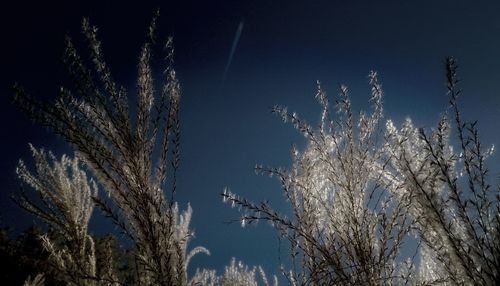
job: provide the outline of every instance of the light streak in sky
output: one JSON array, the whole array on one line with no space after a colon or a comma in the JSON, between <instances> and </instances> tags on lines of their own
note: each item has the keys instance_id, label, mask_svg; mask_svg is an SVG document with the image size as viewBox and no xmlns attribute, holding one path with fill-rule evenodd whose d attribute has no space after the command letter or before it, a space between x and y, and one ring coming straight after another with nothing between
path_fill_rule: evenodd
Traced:
<instances>
[{"instance_id":1,"label":"light streak in sky","mask_svg":"<svg viewBox=\"0 0 500 286\"><path fill-rule=\"evenodd\" d=\"M221 88L223 86L227 76L227 73L232 62L233 57L240 38L244 25L244 19L241 19L237 28L235 35L230 52L224 71L222 80L221 84Z\"/></svg>"}]
</instances>

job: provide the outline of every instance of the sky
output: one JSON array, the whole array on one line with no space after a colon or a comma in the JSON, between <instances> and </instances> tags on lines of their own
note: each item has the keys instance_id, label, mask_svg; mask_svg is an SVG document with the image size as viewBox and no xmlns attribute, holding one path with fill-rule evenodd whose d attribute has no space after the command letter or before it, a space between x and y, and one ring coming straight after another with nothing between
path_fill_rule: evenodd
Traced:
<instances>
[{"instance_id":1,"label":"sky","mask_svg":"<svg viewBox=\"0 0 500 286\"><path fill-rule=\"evenodd\" d=\"M87 17L98 27L105 57L117 82L127 87L132 95L136 85L137 61L153 12L160 7L158 38L163 39L172 34L176 51L175 66L183 91L181 102L182 156L177 198L182 208L189 202L194 209L192 225L196 235L190 246L203 245L211 251L211 256L199 255L192 260L192 269L203 267L221 270L234 256L250 265L262 265L268 273L278 273L280 264L287 258L287 249L278 242L276 230L265 224L241 228L238 223L229 223L239 217L239 212L223 203L220 195L224 188L256 202L267 199L278 210L287 211L278 180L254 174L255 164L279 167L290 167L289 149L293 143L303 147L304 139L295 129L270 113L270 107L283 104L313 125L320 120L320 107L314 99L316 80L320 80L330 99L338 95L338 84L348 84L355 112L368 108L369 90L367 74L376 69L384 90L385 117L399 124L407 117L411 117L417 126L432 128L447 107L444 62L446 57L453 56L458 60L463 96L460 101L465 119L479 121L480 133L486 145L500 142L500 16L500 1L358 1L262 1L49 1L18 1L0 4L1 51L0 56L0 123L2 129L0 171L0 224L21 232L34 221L8 198L19 189L19 182L15 177L15 167L19 158L30 161L29 142L58 154L72 152L63 139L34 123L11 103L13 83L18 82L32 95L41 99L54 99L60 86L68 82L61 59L66 33L78 41L83 41L80 31L82 18ZM90 229L100 236L114 228L96 212ZM500 161L496 155L490 160L493 178L498 178ZM161 62L154 63L157 79L161 74ZM155 56L161 59L161 48Z\"/></svg>"}]
</instances>

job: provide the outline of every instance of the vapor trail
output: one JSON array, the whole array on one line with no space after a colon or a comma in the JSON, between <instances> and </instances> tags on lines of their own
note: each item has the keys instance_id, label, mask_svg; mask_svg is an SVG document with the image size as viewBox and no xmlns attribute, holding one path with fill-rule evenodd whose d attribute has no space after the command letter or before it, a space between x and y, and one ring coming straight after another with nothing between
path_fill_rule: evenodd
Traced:
<instances>
[{"instance_id":1,"label":"vapor trail","mask_svg":"<svg viewBox=\"0 0 500 286\"><path fill-rule=\"evenodd\" d=\"M244 19L241 19L240 21L237 29L235 35L230 52L227 63L225 67L221 84L221 88L223 86L226 79L227 73L232 62L233 57L240 38L244 25Z\"/></svg>"}]
</instances>

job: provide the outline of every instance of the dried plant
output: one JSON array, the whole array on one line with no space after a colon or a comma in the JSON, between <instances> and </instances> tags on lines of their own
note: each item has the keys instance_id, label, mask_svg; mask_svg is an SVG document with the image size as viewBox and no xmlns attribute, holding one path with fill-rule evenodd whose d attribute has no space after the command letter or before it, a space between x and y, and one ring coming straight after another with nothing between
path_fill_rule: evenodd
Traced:
<instances>
[{"instance_id":1,"label":"dried plant","mask_svg":"<svg viewBox=\"0 0 500 286\"><path fill-rule=\"evenodd\" d=\"M30 276L28 276L28 277L24 283L23 286L41 286L45 285L45 279L43 275L44 274L37 274L32 280Z\"/></svg>"},{"instance_id":2,"label":"dried plant","mask_svg":"<svg viewBox=\"0 0 500 286\"><path fill-rule=\"evenodd\" d=\"M284 273L292 285L401 285L409 282L415 270L412 258L405 259L401 253L404 240L408 237L413 220L408 211L412 195L400 191L401 186L385 179L388 159L383 147L385 143L379 123L382 117L382 91L375 72L371 72L369 76L372 93L371 100L374 111L370 114L360 113L358 122L355 124L347 87L340 86L340 97L337 102L338 114L336 120L331 119L328 99L318 82L318 91L316 96L322 107L320 124L316 129L307 124L294 113L290 113L284 107L275 107L273 111L281 116L285 122L289 121L306 137L307 145L303 153L292 147L293 166L291 170L257 167L257 171L278 177L287 200L291 204L292 218L279 214L266 202L256 204L241 198L226 190L223 195L224 201L240 207L243 213L241 219L242 225L261 220L270 221L290 244L293 269L288 273Z\"/></svg>"},{"instance_id":3,"label":"dried plant","mask_svg":"<svg viewBox=\"0 0 500 286\"><path fill-rule=\"evenodd\" d=\"M70 38L66 40L65 62L74 80L76 94L63 87L55 104L41 102L29 96L20 87L16 86L16 103L36 120L64 137L75 149L77 155L93 173L109 197L105 198L94 196L94 201L101 209L134 243L136 250L136 261L139 285L184 285L188 283L187 266L193 255L200 252L209 253L204 247L197 247L187 253L187 245L193 234L189 227L192 211L190 205L182 213L175 202L176 176L180 159L180 126L178 117L180 94L180 87L173 66L173 50L171 37L166 44L166 64L164 84L158 93L154 87L151 65L153 38L156 22L156 15L150 25L148 41L143 46L139 57L137 91L137 113L129 112L127 92L113 81L110 71L102 55L101 43L97 38L97 28L89 24L88 20L83 20L83 32L90 51L90 57L94 66L92 70L85 66Z\"/></svg>"},{"instance_id":4,"label":"dried plant","mask_svg":"<svg viewBox=\"0 0 500 286\"><path fill-rule=\"evenodd\" d=\"M462 119L457 100L462 91L458 88L457 65L453 58L449 58L446 62L448 92L450 96L450 108L456 131L458 148L454 148L450 137L452 126L447 116L443 116L434 131L430 133L413 127L409 121L400 131L390 125L387 132L391 139L388 149L392 156L391 164L394 168L394 176L404 187L407 192L412 192L416 198L412 201L413 214L416 219L415 227L424 246L421 257L419 280L425 284L462 285L498 285L500 281L500 192L498 187L492 187L488 182L488 170L485 163L487 158L493 151L493 147L485 149L480 140L476 122L466 122Z\"/></svg>"},{"instance_id":5,"label":"dried plant","mask_svg":"<svg viewBox=\"0 0 500 286\"><path fill-rule=\"evenodd\" d=\"M258 285L257 272L261 278L262 285L269 286L266 274L260 266L254 267L250 269L240 261L238 262L233 258L230 263L230 265L225 267L224 273L219 279L220 285L229 286L256 286ZM275 276L273 285L277 286L278 284L277 279Z\"/></svg>"},{"instance_id":6,"label":"dried plant","mask_svg":"<svg viewBox=\"0 0 500 286\"><path fill-rule=\"evenodd\" d=\"M270 222L290 245L291 270L282 272L291 285L500 285L500 187L493 188L488 182L488 170L484 162L494 149L483 149L475 123L464 122L458 108L457 66L453 59L447 59L447 77L452 115L458 139L458 152L454 149L450 139L452 124L445 115L432 132L415 127L408 118L399 130L389 119L383 126L382 90L375 72L370 73L372 113L360 113L356 121L346 86L341 85L336 115L332 115L328 98L318 82L317 98L322 107L320 125L314 128L284 107L277 106L272 110L303 134L308 144L302 152L292 147L293 164L290 169L257 167L257 172L279 178L292 215L286 216L273 209L268 202L253 203L226 190L222 195L224 201L240 208L242 226L262 220ZM121 285L114 270L111 252L102 252L105 261L96 261L94 242L87 229L95 203L133 243L136 285L247 285L270 284L261 267L250 268L233 259L220 277L212 270L199 270L190 278L187 273L189 262L196 253L210 253L200 246L188 251L188 244L193 235L190 226L192 211L190 206L181 212L175 198L180 157L180 130L179 113L180 87L173 65L172 38L166 42L164 81L160 90L155 90L151 64L157 13L149 26L148 38L139 55L136 107L131 109L126 89L116 84L102 54L102 44L97 38L97 29L84 19L82 28L89 50L93 68L87 68L70 37L66 39L65 63L74 81L74 91L63 86L55 103L40 102L16 86L16 103L36 120L65 138L74 147L77 159L70 159L64 155L59 161L50 153L31 147L35 160L35 173L30 172L22 160L17 167L18 176L39 194L39 200L32 200L23 192L16 202L47 223L62 239L57 241L47 235L42 236L43 243L64 280L70 285ZM98 187L80 166L80 161L87 166L107 196L98 196ZM28 277L24 285L40 285L45 282L42 274L32 279ZM414 240L414 255L402 254L407 240Z\"/></svg>"},{"instance_id":7,"label":"dried plant","mask_svg":"<svg viewBox=\"0 0 500 286\"><path fill-rule=\"evenodd\" d=\"M238 262L233 258L230 263L230 265L225 267L224 273L220 276L217 276L215 271L202 270L198 270L193 278L191 285L195 285L214 286L218 285L225 286L254 286L261 285L270 286L269 282L265 273L261 266L250 268L240 261ZM273 276L273 285L278 286L277 276ZM257 278L259 275L260 279Z\"/></svg>"},{"instance_id":8,"label":"dried plant","mask_svg":"<svg viewBox=\"0 0 500 286\"><path fill-rule=\"evenodd\" d=\"M97 184L91 179L87 179L86 173L81 169L79 159L71 159L64 155L59 161L52 153L46 153L43 149L38 150L30 145L35 160L36 172L30 172L24 162L20 160L16 171L21 180L36 191L39 198L39 203L32 201L24 191L16 200L21 207L33 214L49 225L62 239L62 241L55 241L47 235L41 236L44 247L50 254L51 260L54 264L55 269L63 275L63 279L70 285L97 285L97 281L102 281L96 275L96 259L93 239L87 232L89 220L92 214L94 205L91 197L97 195Z\"/></svg>"},{"instance_id":9,"label":"dried plant","mask_svg":"<svg viewBox=\"0 0 500 286\"><path fill-rule=\"evenodd\" d=\"M386 121L385 128L379 127L379 122L382 117L382 92L375 73L370 74L374 112L370 116L361 112L356 129L346 86L341 86L340 98L337 102L339 113L336 120L331 120L327 96L318 86L317 98L323 107L319 128L313 128L283 107L277 107L273 110L291 123L306 137L307 147L302 153L292 148L293 165L290 170L257 167L257 171L278 177L292 210L292 218L280 214L266 202L255 204L228 191L224 192L223 199L242 210L241 225L267 219L290 242L293 269L285 275L292 284L365 285L393 284L436 285L498 285L500 281L500 187L493 188L488 182L488 171L485 161L493 151L493 147L485 149L480 140L476 122L464 122L459 111L457 99L461 91L458 86L456 61L450 57L447 61L447 86L450 97L451 111L458 139L458 148L454 148L450 137L452 125L445 115L431 133L415 126L408 118L399 130L390 119ZM401 254L402 241L408 237L416 242L415 254L405 259ZM415 265L416 256L420 264Z\"/></svg>"}]
</instances>

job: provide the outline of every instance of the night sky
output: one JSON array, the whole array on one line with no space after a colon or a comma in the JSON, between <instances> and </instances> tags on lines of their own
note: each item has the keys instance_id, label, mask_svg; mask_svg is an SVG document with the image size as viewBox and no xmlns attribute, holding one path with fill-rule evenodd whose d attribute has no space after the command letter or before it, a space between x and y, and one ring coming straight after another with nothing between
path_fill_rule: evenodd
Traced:
<instances>
[{"instance_id":1,"label":"night sky","mask_svg":"<svg viewBox=\"0 0 500 286\"><path fill-rule=\"evenodd\" d=\"M500 143L500 2L492 1L179 1L124 2L120 1L19 1L1 6L0 101L2 158L0 162L0 224L19 232L33 223L32 217L19 209L8 197L19 189L14 170L20 157L31 163L28 142L54 151L58 156L71 150L62 138L32 122L11 103L13 83L18 82L34 97L54 99L60 86L68 83L61 59L64 35L68 34L77 41L82 41L80 27L82 18L87 17L98 27L105 57L117 82L127 87L132 95L136 85L137 59L154 9L160 8L159 39L173 35L176 52L176 67L183 91L181 102L182 156L177 198L183 208L189 201L194 209L192 224L196 234L190 246L203 245L213 252L211 256L199 255L192 260L191 268L204 267L221 271L233 256L250 265L263 265L268 273L279 273L279 244L274 229L264 223L242 229L238 223L226 223L239 217L239 212L222 203L220 194L226 186L234 192L254 201L269 200L279 211L288 211L277 179L255 175L253 169L256 164L286 167L290 165L289 148L293 142L303 147L304 140L298 132L269 112L275 104L285 105L311 123L319 122L320 108L314 98L316 80L320 80L331 100L337 95L339 82L349 86L355 111L368 108L369 89L367 76L370 70L377 70L384 89L385 116L399 124L409 115L419 127L433 127L447 107L444 61L448 55L458 59L464 93L460 101L466 119L478 121L484 144ZM91 226L91 232L100 235L115 229L96 211ZM493 177L498 178L499 155L490 160ZM159 83L162 64L157 61L154 65ZM287 249L282 245L282 259L287 260ZM161 59L161 49L155 49L157 59Z\"/></svg>"}]
</instances>

